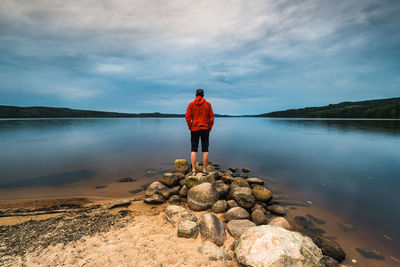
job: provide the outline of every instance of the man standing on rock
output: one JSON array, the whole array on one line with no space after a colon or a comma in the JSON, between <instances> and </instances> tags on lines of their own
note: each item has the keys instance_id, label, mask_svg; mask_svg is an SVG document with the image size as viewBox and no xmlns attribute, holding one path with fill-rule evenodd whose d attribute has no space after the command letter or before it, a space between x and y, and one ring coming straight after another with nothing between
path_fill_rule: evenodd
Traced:
<instances>
[{"instance_id":1,"label":"man standing on rock","mask_svg":"<svg viewBox=\"0 0 400 267\"><path fill-rule=\"evenodd\" d=\"M213 126L214 120L214 116L211 104L204 99L204 93L203 89L196 89L196 96L195 100L188 105L185 116L188 127L191 132L191 151L192 174L196 174L196 168L197 154L200 137L201 141L203 156L203 173L207 173L206 169L208 162L209 155L208 151L209 141L209 134Z\"/></svg>"}]
</instances>

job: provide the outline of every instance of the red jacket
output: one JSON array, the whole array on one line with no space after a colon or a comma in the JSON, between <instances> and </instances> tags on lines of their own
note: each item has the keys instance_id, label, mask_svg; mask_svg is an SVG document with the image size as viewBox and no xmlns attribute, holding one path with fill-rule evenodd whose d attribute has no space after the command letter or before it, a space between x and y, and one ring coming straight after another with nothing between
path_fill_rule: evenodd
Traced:
<instances>
[{"instance_id":1,"label":"red jacket","mask_svg":"<svg viewBox=\"0 0 400 267\"><path fill-rule=\"evenodd\" d=\"M214 121L214 114L210 103L208 103L202 96L197 96L195 100L189 104L187 109L185 118L188 126L191 131L196 131L204 129L211 131Z\"/></svg>"}]
</instances>

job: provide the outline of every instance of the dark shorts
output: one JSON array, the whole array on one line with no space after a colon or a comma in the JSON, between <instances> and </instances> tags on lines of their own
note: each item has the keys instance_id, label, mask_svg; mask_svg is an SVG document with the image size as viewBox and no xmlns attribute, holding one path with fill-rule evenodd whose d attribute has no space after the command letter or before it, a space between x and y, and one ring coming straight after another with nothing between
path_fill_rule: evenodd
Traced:
<instances>
[{"instance_id":1,"label":"dark shorts","mask_svg":"<svg viewBox=\"0 0 400 267\"><path fill-rule=\"evenodd\" d=\"M208 152L209 140L209 130L200 130L196 131L191 131L191 151L193 152L197 152L198 150L199 140L201 137L202 152Z\"/></svg>"}]
</instances>

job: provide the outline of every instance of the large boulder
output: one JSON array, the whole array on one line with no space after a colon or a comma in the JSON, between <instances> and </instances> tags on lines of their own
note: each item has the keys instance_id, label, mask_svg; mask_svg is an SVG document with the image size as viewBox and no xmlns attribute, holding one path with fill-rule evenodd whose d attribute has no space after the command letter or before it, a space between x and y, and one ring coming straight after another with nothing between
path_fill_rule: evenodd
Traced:
<instances>
[{"instance_id":1,"label":"large boulder","mask_svg":"<svg viewBox=\"0 0 400 267\"><path fill-rule=\"evenodd\" d=\"M265 188L261 186L257 185L253 187L252 192L252 193L256 199L258 201L266 203L270 201L271 200L273 196L272 192Z\"/></svg>"},{"instance_id":2,"label":"large boulder","mask_svg":"<svg viewBox=\"0 0 400 267\"><path fill-rule=\"evenodd\" d=\"M189 208L196 211L206 210L212 207L219 197L218 193L215 188L213 184L207 183L203 183L201 184L193 187L188 191L187 195Z\"/></svg>"},{"instance_id":3,"label":"large boulder","mask_svg":"<svg viewBox=\"0 0 400 267\"><path fill-rule=\"evenodd\" d=\"M221 246L223 245L226 239L225 227L223 223L220 219L213 214L211 213L206 213L204 214L203 214L200 220L199 225L201 235L206 239L211 241L216 244L216 245Z\"/></svg>"},{"instance_id":4,"label":"large boulder","mask_svg":"<svg viewBox=\"0 0 400 267\"><path fill-rule=\"evenodd\" d=\"M241 219L239 220L232 220L227 223L227 227L228 231L231 235L233 238L238 239L244 231L251 227L256 226L256 224L246 219Z\"/></svg>"},{"instance_id":5,"label":"large boulder","mask_svg":"<svg viewBox=\"0 0 400 267\"><path fill-rule=\"evenodd\" d=\"M263 226L250 227L240 236L235 249L235 254L239 263L248 266L264 266L277 267L286 266L291 267L295 266L300 267L320 267L324 266L322 252L313 242L309 237L305 237L296 232L292 232L278 226L261 225Z\"/></svg>"},{"instance_id":6,"label":"large boulder","mask_svg":"<svg viewBox=\"0 0 400 267\"><path fill-rule=\"evenodd\" d=\"M173 173L164 173L161 179L160 180L163 184L169 187L173 187L177 185L178 185L179 180L178 176L177 176Z\"/></svg>"},{"instance_id":7,"label":"large boulder","mask_svg":"<svg viewBox=\"0 0 400 267\"><path fill-rule=\"evenodd\" d=\"M252 190L248 187L237 187L230 191L229 196L237 202L239 206L240 206L247 209L252 207L255 203L255 198L252 194Z\"/></svg>"},{"instance_id":8,"label":"large boulder","mask_svg":"<svg viewBox=\"0 0 400 267\"><path fill-rule=\"evenodd\" d=\"M248 219L250 215L249 214L244 208L240 207L236 207L229 209L224 215L225 221L228 222L232 220L243 219Z\"/></svg>"},{"instance_id":9,"label":"large boulder","mask_svg":"<svg viewBox=\"0 0 400 267\"><path fill-rule=\"evenodd\" d=\"M166 218L171 224L175 225L182 219L191 221L196 222L197 222L197 219L195 215L194 215L188 210L180 206L176 205L170 205L166 208L165 212L165 216Z\"/></svg>"},{"instance_id":10,"label":"large boulder","mask_svg":"<svg viewBox=\"0 0 400 267\"><path fill-rule=\"evenodd\" d=\"M163 184L157 181L152 183L147 187L145 194L146 196L150 196L157 192L168 188Z\"/></svg>"},{"instance_id":11,"label":"large boulder","mask_svg":"<svg viewBox=\"0 0 400 267\"><path fill-rule=\"evenodd\" d=\"M177 159L174 161L173 172L185 174L189 169L189 164L187 160L185 159Z\"/></svg>"}]
</instances>

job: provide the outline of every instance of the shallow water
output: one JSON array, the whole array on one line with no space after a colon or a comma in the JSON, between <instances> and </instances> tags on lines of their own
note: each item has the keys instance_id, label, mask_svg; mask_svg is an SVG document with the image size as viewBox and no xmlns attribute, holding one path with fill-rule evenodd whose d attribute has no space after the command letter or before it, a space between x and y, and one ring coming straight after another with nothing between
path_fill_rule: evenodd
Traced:
<instances>
[{"instance_id":1,"label":"shallow water","mask_svg":"<svg viewBox=\"0 0 400 267\"><path fill-rule=\"evenodd\" d=\"M354 224L373 228L395 240L400 240L400 212L400 196L397 191L400 186L400 120L271 119L267 118L217 118L210 139L210 161L228 166L250 167L253 175L263 178L273 177L276 182L292 188L291 193L331 210ZM125 118L121 119L60 119L0 120L0 199L40 197L72 196L85 194L115 197L128 195L134 186L116 183L119 178L130 177L137 179L136 188L147 182L158 178L159 174L169 170L174 158L189 158L190 148L188 132L184 118Z\"/></svg>"}]
</instances>

